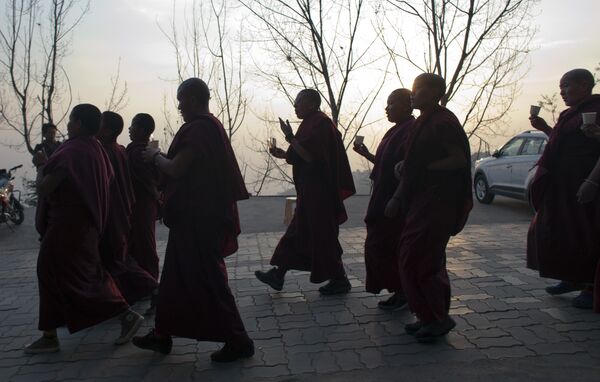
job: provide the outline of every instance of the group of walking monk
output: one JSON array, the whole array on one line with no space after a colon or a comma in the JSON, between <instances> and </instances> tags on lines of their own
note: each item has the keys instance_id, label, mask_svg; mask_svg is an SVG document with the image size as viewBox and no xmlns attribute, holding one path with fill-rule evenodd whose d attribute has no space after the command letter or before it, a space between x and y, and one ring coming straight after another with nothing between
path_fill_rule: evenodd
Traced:
<instances>
[{"instance_id":1,"label":"group of walking monk","mask_svg":"<svg viewBox=\"0 0 600 382\"><path fill-rule=\"evenodd\" d=\"M29 354L59 351L56 329L65 325L72 333L118 316L122 327L115 344L131 342L139 348L170 354L173 336L225 343L211 358L214 362L227 362L254 356L254 345L246 331L228 282L224 258L236 252L240 230L237 201L249 198L235 155L222 125L209 110L210 91L205 83L196 77L182 82L177 91L178 107L184 121L165 154L149 140L155 125L148 113L134 116L129 131L132 142L126 149L115 142L125 123L117 113L100 111L90 103L74 106L68 121L69 138L49 156L42 149L35 157L39 201L36 226L41 235L38 269L41 338L24 348ZM451 293L446 263L446 248L450 237L462 231L472 207L471 158L467 136L456 116L439 102L447 92L444 78L427 72L414 79L413 89L396 89L387 97L386 115L394 126L387 131L373 155L362 142L354 144L354 151L372 163L373 190L366 215L367 237L365 242L366 290L371 293L392 292L391 296L378 304L381 309L394 310L408 306L417 319L404 328L420 342L431 342L452 330L456 324L449 314ZM583 69L567 73L559 85L568 108L551 130L542 119L531 117L532 126L549 132L551 138L539 164L533 196L538 211L531 226L528 243L528 266L539 269L542 276L563 280L558 286L549 288L551 295L580 289L596 298L596 309L600 309L598 285L592 294L599 254L600 202L597 189L600 182L600 127L594 124L582 126L580 112L600 111L600 97L591 93L594 84ZM285 150L270 144L269 153L291 165L297 196L295 214L271 257L272 269L255 271L256 278L277 291L282 290L288 270L309 271L311 283L325 283L319 290L322 295L346 294L352 289L342 262L342 248L338 239L339 227L347 218L343 201L355 193L350 167L340 132L330 118L320 110L321 97L315 89L301 89L294 102L295 114L302 121L295 133L288 121L278 121L289 147ZM170 228L160 283L154 231L159 197L163 222ZM155 312L155 326L144 336L135 337L144 317L130 308L135 302L151 295L151 312ZM418 118L413 117L413 108L421 111Z\"/></svg>"}]
</instances>

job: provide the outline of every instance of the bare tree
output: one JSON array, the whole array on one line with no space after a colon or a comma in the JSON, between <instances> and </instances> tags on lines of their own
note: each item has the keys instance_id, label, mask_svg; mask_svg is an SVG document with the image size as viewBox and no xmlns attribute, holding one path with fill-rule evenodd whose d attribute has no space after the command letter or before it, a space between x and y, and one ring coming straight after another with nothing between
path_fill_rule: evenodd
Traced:
<instances>
[{"instance_id":1,"label":"bare tree","mask_svg":"<svg viewBox=\"0 0 600 382\"><path fill-rule=\"evenodd\" d=\"M386 80L386 69L372 69L381 66L378 62L383 60L383 67L386 63L384 56L375 54L375 46L379 40L371 26L364 21L369 19L368 1L362 0L313 1L309 0L238 0L255 18L258 23L254 29L254 40L262 45L267 62L258 59L259 75L272 83L292 102L296 92L304 88L314 88L321 94L334 122L341 131L347 148L359 130L367 125L366 118ZM356 85L368 76L370 81L362 81L359 90ZM355 102L351 103L352 94Z\"/></svg>"},{"instance_id":2,"label":"bare tree","mask_svg":"<svg viewBox=\"0 0 600 382\"><path fill-rule=\"evenodd\" d=\"M447 80L447 91L441 102L443 106L451 102L464 111L463 123L469 137L482 137L486 134L496 132L497 126L501 124L519 91L519 81L524 77L531 42L536 30L531 21L531 8L536 0L387 0L393 9L384 12L386 33L381 36L397 36L397 40L384 39L389 53L396 63L396 67L404 70L409 69L439 74ZM423 34L414 34L415 21ZM414 22L410 23L403 22L406 18Z\"/></svg>"},{"instance_id":3,"label":"bare tree","mask_svg":"<svg viewBox=\"0 0 600 382\"><path fill-rule=\"evenodd\" d=\"M242 32L240 27L237 38L233 38L230 28L232 24L229 12L231 8L228 0L210 0L202 2L194 0L183 8L181 18L177 17L178 11L177 2L173 0L173 15L167 28L159 25L161 30L172 46L176 61L177 83L189 77L198 77L204 79L211 89L212 96L217 105L215 113L223 122L230 140L241 127L246 115L248 100L244 90L244 82L242 43L239 36Z\"/></svg>"},{"instance_id":4,"label":"bare tree","mask_svg":"<svg viewBox=\"0 0 600 382\"><path fill-rule=\"evenodd\" d=\"M128 102L129 102L127 81L122 81L120 74L121 58L119 58L117 66L117 70L115 75L111 79L111 92L110 97L105 103L105 110L109 111L118 112L127 106Z\"/></svg>"},{"instance_id":5,"label":"bare tree","mask_svg":"<svg viewBox=\"0 0 600 382\"><path fill-rule=\"evenodd\" d=\"M63 114L57 118L55 114L55 106L64 101L62 97L66 95L69 106L71 101L71 91L67 74L62 66L62 61L68 53L70 38L74 29L82 19L88 9L89 3L76 0L52 0L47 10L47 22L41 18L45 9L39 0L10 0L5 3L6 19L0 28L0 88L0 123L17 132L21 139L20 145L24 145L32 154L34 145L32 139L33 126L40 122L59 123L64 118L69 107L64 108ZM76 6L82 2L82 7Z\"/></svg>"}]
</instances>

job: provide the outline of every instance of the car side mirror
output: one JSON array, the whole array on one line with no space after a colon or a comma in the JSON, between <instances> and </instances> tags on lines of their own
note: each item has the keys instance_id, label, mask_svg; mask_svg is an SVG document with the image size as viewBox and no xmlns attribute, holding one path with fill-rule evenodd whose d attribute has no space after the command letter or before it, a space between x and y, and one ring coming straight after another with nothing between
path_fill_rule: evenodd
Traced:
<instances>
[{"instance_id":1,"label":"car side mirror","mask_svg":"<svg viewBox=\"0 0 600 382\"><path fill-rule=\"evenodd\" d=\"M492 156L497 158L501 156L501 154L499 150L495 150L492 155Z\"/></svg>"}]
</instances>

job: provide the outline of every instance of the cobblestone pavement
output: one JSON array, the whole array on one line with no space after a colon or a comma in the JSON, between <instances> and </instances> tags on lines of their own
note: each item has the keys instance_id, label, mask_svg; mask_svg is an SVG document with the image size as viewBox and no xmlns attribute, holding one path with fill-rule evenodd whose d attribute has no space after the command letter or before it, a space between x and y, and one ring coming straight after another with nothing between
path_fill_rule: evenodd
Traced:
<instances>
[{"instance_id":1,"label":"cobblestone pavement","mask_svg":"<svg viewBox=\"0 0 600 382\"><path fill-rule=\"evenodd\" d=\"M256 354L253 359L226 365L212 365L208 355L220 345L176 338L172 354L165 356L140 350L129 344L119 347L112 344L120 325L114 320L72 335L60 328L61 353L29 356L23 354L22 347L37 337L37 283L35 273L37 243L26 243L27 248L5 251L0 256L0 381L90 380L109 381L182 381L192 379L211 381L229 381L262 379L285 380L400 380L423 381L448 380L600 380L600 316L570 307L571 294L564 297L549 297L542 288L550 284L525 267L524 256L526 224L468 225L463 233L451 240L448 253L448 267L452 278L453 298L451 313L458 324L446 339L430 345L419 344L403 331L404 324L413 321L408 311L389 313L376 308L377 301L383 297L364 293L365 271L362 252L365 235L364 228L342 229L340 236L345 251L344 260L354 289L345 296L319 297L318 286L309 282L307 273L293 272L288 275L283 292L275 292L256 280L253 271L265 268L281 233L248 234L240 236L240 252L228 258L230 282L250 336L255 340ZM144 334L154 321L150 318L140 332ZM160 253L164 252L166 242L159 242ZM138 305L139 310L144 310L148 302Z\"/></svg>"}]
</instances>

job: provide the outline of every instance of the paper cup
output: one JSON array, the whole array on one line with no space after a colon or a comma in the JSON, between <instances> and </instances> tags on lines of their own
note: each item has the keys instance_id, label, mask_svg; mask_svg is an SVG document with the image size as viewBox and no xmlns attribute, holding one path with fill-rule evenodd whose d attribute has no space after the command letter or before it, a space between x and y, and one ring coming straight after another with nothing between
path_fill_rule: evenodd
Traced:
<instances>
[{"instance_id":1,"label":"paper cup","mask_svg":"<svg viewBox=\"0 0 600 382\"><path fill-rule=\"evenodd\" d=\"M357 146L361 146L363 144L364 140L364 136L360 136L358 134L355 138L354 145Z\"/></svg>"},{"instance_id":2,"label":"paper cup","mask_svg":"<svg viewBox=\"0 0 600 382\"><path fill-rule=\"evenodd\" d=\"M596 122L596 117L597 113L595 112L588 112L584 113L580 113L582 114L582 118L583 124L595 124Z\"/></svg>"},{"instance_id":3,"label":"paper cup","mask_svg":"<svg viewBox=\"0 0 600 382\"><path fill-rule=\"evenodd\" d=\"M538 116L541 109L541 107L537 105L531 105L530 108L530 116L536 117Z\"/></svg>"}]
</instances>

